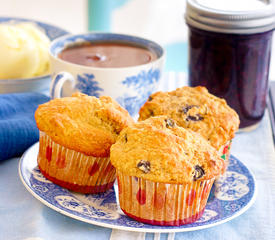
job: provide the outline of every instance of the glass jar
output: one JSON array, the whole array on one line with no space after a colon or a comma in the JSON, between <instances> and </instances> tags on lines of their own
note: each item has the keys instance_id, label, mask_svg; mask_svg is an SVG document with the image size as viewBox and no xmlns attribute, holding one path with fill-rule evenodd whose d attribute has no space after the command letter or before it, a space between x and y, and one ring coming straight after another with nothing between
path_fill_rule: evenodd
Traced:
<instances>
[{"instance_id":1,"label":"glass jar","mask_svg":"<svg viewBox=\"0 0 275 240\"><path fill-rule=\"evenodd\" d=\"M266 103L272 38L272 34L275 24L275 15L274 6L271 2L254 0L233 0L229 1L223 0L187 0L186 16L186 21L189 27L189 82L190 86L204 86L213 94L221 98L225 98L228 104L240 115L240 130L251 130L257 127L264 114Z\"/></svg>"}]
</instances>

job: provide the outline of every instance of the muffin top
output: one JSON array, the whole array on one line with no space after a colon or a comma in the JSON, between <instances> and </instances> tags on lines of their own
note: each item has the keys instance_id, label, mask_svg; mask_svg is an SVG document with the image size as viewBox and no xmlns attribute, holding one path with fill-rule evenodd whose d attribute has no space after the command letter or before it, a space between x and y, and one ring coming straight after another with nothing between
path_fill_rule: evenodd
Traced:
<instances>
[{"instance_id":1,"label":"muffin top","mask_svg":"<svg viewBox=\"0 0 275 240\"><path fill-rule=\"evenodd\" d=\"M151 95L146 102L141 108L139 114L139 120L144 120L152 116L165 115L175 120L178 125L185 128L188 128L200 134L211 143L210 144L218 150L226 143L233 138L239 126L239 118L236 112L228 106L225 100L217 97L209 93L205 87L197 86L199 87L182 87L170 92L157 92Z\"/></svg>"},{"instance_id":2,"label":"muffin top","mask_svg":"<svg viewBox=\"0 0 275 240\"><path fill-rule=\"evenodd\" d=\"M139 177L156 182L171 183L184 183L193 181L210 179L219 175L223 172L225 167L224 162L220 157L215 149L202 137L197 133L190 130L177 126L173 120L165 116L159 116L157 117L152 117L144 121L138 122L122 130L115 144L111 148L110 159L115 168L120 171L129 176Z\"/></svg>"},{"instance_id":3,"label":"muffin top","mask_svg":"<svg viewBox=\"0 0 275 240\"><path fill-rule=\"evenodd\" d=\"M39 130L44 132L51 137L53 141L68 148L85 154L90 156L99 157L105 157L109 156L111 146L115 141L121 130L125 127L134 122L126 110L121 107L118 103L114 101L111 97L105 96L98 98L79 93L75 93L70 97L55 99L39 106L35 113L35 119Z\"/></svg>"}]
</instances>

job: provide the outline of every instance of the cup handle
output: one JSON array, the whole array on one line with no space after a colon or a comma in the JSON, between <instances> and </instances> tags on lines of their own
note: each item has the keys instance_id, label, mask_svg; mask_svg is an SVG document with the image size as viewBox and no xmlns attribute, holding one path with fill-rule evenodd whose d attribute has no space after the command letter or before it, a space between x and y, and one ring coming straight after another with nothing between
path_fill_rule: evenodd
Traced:
<instances>
[{"instance_id":1,"label":"cup handle","mask_svg":"<svg viewBox=\"0 0 275 240\"><path fill-rule=\"evenodd\" d=\"M51 98L61 98L62 89L64 85L67 81L71 83L69 86L72 93L75 84L75 80L73 76L70 73L66 72L58 72L53 78L51 83L50 92Z\"/></svg>"}]
</instances>

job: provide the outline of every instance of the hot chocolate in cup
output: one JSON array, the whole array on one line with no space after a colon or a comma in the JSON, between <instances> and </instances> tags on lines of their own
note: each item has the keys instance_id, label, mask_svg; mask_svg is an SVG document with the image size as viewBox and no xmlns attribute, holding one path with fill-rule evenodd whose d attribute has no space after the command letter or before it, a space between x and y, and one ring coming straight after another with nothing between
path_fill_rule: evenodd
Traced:
<instances>
[{"instance_id":1,"label":"hot chocolate in cup","mask_svg":"<svg viewBox=\"0 0 275 240\"><path fill-rule=\"evenodd\" d=\"M138 37L128 35L109 33L85 33L87 34L69 35L59 38L52 42L50 49L50 55L52 78L50 94L52 98L71 96L73 92L81 92L89 95L98 97L104 95L111 96L135 118L140 108L147 99L157 88L162 75L164 62L164 50L160 45L152 41Z\"/></svg>"}]
</instances>

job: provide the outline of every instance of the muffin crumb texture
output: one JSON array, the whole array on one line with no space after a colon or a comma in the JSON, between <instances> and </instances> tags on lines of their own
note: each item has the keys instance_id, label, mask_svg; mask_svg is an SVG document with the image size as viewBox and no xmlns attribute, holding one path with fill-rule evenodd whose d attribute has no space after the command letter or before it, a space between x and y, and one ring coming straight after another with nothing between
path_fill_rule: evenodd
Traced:
<instances>
[{"instance_id":1,"label":"muffin crumb texture","mask_svg":"<svg viewBox=\"0 0 275 240\"><path fill-rule=\"evenodd\" d=\"M204 180L214 178L220 175L224 168L224 162L220 157L215 149L202 137L198 134L190 130L178 126L175 121L165 116L153 117L146 120L134 124L124 129L119 136L116 143L111 148L111 152L110 156L111 162L117 170L127 175L136 177L156 182L171 183L186 183L200 180Z\"/></svg>"},{"instance_id":2,"label":"muffin crumb texture","mask_svg":"<svg viewBox=\"0 0 275 240\"><path fill-rule=\"evenodd\" d=\"M123 128L134 122L126 110L124 109L110 97L104 96L98 98L79 93L75 93L72 97L68 97L52 100L39 106L35 114L36 123L40 131L45 132L52 140L61 145L68 148L85 154L89 156L100 157L105 157L109 156L110 146L115 142L118 135Z\"/></svg>"},{"instance_id":3,"label":"muffin crumb texture","mask_svg":"<svg viewBox=\"0 0 275 240\"><path fill-rule=\"evenodd\" d=\"M210 142L212 146L218 150L230 140L234 137L235 133L238 129L239 125L239 118L236 112L226 104L225 100L217 97L209 93L205 87L198 86L200 87L182 87L170 92L157 92L151 95L139 111L139 120L144 120L153 116L165 115L175 120L179 126L190 129L197 132Z\"/></svg>"}]
</instances>

